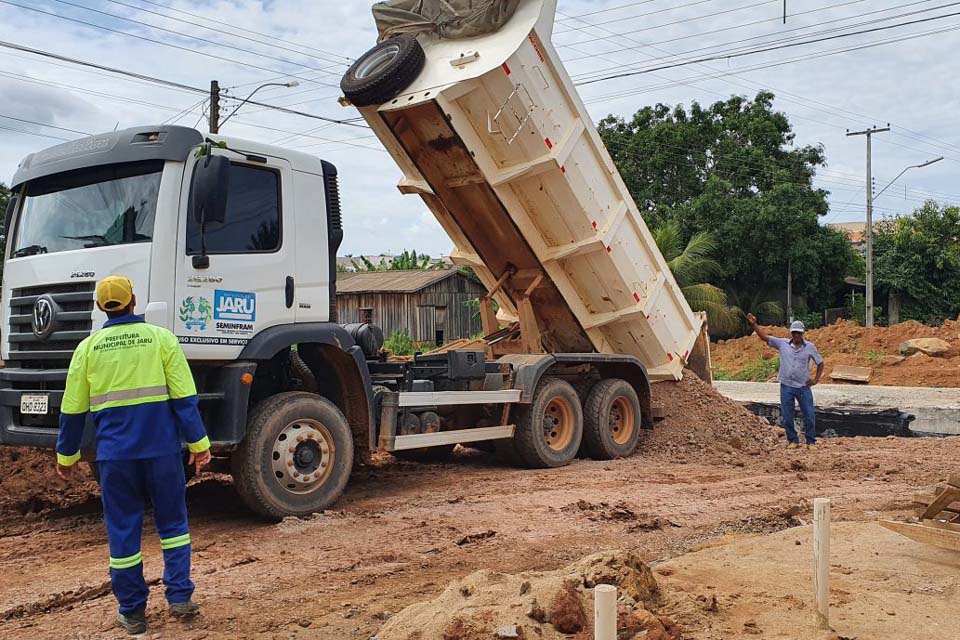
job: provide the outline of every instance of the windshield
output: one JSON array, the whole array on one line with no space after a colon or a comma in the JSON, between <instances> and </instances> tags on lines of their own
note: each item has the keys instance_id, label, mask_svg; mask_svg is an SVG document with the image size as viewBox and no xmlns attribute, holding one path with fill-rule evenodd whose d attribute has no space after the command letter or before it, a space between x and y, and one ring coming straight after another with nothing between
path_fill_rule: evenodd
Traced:
<instances>
[{"instance_id":1,"label":"windshield","mask_svg":"<svg viewBox=\"0 0 960 640\"><path fill-rule=\"evenodd\" d=\"M13 257L150 241L152 237L163 161L151 161L91 168L45 177L29 183L19 217Z\"/></svg>"}]
</instances>

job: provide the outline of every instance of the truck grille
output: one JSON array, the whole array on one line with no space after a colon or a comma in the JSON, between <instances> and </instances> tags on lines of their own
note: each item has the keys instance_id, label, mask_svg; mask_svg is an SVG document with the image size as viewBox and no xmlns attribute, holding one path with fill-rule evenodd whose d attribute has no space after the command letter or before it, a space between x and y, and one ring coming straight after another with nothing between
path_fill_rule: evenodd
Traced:
<instances>
[{"instance_id":1,"label":"truck grille","mask_svg":"<svg viewBox=\"0 0 960 640\"><path fill-rule=\"evenodd\" d=\"M21 288L13 290L10 302L10 324L8 338L10 351L7 366L34 369L67 369L73 352L82 340L91 334L92 327L93 295L95 286L94 282L84 282ZM45 340L37 339L32 330L32 317L36 300L43 294L49 295L59 308L56 317L56 330Z\"/></svg>"}]
</instances>

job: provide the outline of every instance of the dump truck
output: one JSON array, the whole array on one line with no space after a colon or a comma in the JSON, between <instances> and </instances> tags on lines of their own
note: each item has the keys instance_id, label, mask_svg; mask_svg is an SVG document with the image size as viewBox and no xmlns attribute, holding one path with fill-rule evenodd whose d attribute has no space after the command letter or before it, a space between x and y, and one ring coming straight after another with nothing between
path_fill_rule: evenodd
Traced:
<instances>
[{"instance_id":1,"label":"dump truck","mask_svg":"<svg viewBox=\"0 0 960 640\"><path fill-rule=\"evenodd\" d=\"M342 81L346 100L353 102L402 169L401 192L420 194L456 244L456 261L472 267L490 291L481 306L488 337L471 348L449 348L398 360L383 351L383 332L354 309L336 308L336 254L344 233L336 167L311 155L243 139L168 125L129 128L67 142L25 157L11 182L13 196L5 215L4 326L0 375L0 444L53 448L68 367L73 350L106 320L93 298L96 280L115 273L130 276L144 318L175 333L191 366L216 463L232 474L237 491L253 511L271 518L310 514L338 500L355 465L380 450L404 459L437 460L459 445L502 448L527 467L559 467L581 456L608 460L634 454L641 428L653 428L650 381L678 377L706 346L702 320L689 309L548 40L555 7L552 0L511 0L516 10L496 29L461 40L428 32L394 34L357 60ZM94 468L95 416L89 416L81 451Z\"/></svg>"}]
</instances>

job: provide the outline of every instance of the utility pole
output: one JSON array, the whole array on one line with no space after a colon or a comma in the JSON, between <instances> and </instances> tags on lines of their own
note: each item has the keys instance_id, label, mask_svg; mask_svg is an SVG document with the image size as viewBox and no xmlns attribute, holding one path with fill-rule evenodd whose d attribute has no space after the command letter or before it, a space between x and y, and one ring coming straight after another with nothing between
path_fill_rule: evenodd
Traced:
<instances>
[{"instance_id":1,"label":"utility pole","mask_svg":"<svg viewBox=\"0 0 960 640\"><path fill-rule=\"evenodd\" d=\"M883 128L872 127L865 130L847 133L848 136L866 135L866 221L865 230L866 256L865 327L873 327L874 294L873 287L873 222L872 218L873 208L873 190L872 186L871 149L872 134L876 133L885 132L890 130L889 124Z\"/></svg>"},{"instance_id":2,"label":"utility pole","mask_svg":"<svg viewBox=\"0 0 960 640\"><path fill-rule=\"evenodd\" d=\"M218 80L212 80L210 84L209 131L212 135L219 133L220 119L220 88Z\"/></svg>"},{"instance_id":3,"label":"utility pole","mask_svg":"<svg viewBox=\"0 0 960 640\"><path fill-rule=\"evenodd\" d=\"M792 298L792 259L788 259L787 284L787 314L788 322L792 323L794 319L793 315Z\"/></svg>"}]
</instances>

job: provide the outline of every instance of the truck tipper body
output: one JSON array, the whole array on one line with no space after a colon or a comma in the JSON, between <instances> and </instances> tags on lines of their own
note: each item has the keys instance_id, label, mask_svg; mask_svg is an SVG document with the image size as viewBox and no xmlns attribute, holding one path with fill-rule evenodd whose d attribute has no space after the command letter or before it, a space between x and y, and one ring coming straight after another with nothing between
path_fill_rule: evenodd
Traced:
<instances>
[{"instance_id":1,"label":"truck tipper body","mask_svg":"<svg viewBox=\"0 0 960 640\"><path fill-rule=\"evenodd\" d=\"M522 318L523 307L533 315L545 351L590 351L634 355L642 361L651 377L679 379L700 337L703 319L691 310L652 237L551 42L557 0L523 0L503 28L481 37L450 40L431 32L417 35L426 59L423 69L413 82L388 102L361 107L361 113L403 171L400 190L421 196L455 244L454 261L474 268L507 316ZM497 288L497 283L510 271L514 272Z\"/></svg>"},{"instance_id":2,"label":"truck tipper body","mask_svg":"<svg viewBox=\"0 0 960 640\"><path fill-rule=\"evenodd\" d=\"M701 332L699 318L688 308L549 43L553 0L524 0L500 32L459 42L401 35L375 46L352 66L341 85L404 171L400 189L421 195L455 242L457 261L473 267L524 339L506 352L494 338L475 348L449 348L404 359L390 358L379 327L336 305L336 255L351 206L340 202L336 167L315 157L279 147L170 125L135 127L71 141L26 157L11 182L13 196L6 212L0 386L0 445L54 447L60 410L71 354L107 318L94 304L95 281L114 273L134 280L138 312L177 335L190 364L217 467L232 474L236 489L252 510L271 518L312 513L330 506L341 495L355 463L380 450L405 459L434 460L449 454L456 445L510 450L521 464L539 469L567 465L579 455L610 460L634 454L641 429L653 427L650 379L676 378ZM96 416L88 417L81 453L95 467ZM486 327L500 332L490 305L483 306Z\"/></svg>"}]
</instances>

